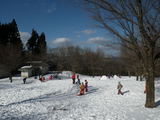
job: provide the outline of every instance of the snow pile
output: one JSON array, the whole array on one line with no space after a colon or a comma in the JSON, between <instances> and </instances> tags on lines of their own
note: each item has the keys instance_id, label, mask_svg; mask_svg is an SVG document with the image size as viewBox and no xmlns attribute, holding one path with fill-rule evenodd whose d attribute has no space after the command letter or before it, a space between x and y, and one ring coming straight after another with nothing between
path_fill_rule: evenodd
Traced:
<instances>
[{"instance_id":1,"label":"snow pile","mask_svg":"<svg viewBox=\"0 0 160 120\"><path fill-rule=\"evenodd\" d=\"M114 79L118 79L120 78L116 75L114 75L113 77Z\"/></svg>"},{"instance_id":2,"label":"snow pile","mask_svg":"<svg viewBox=\"0 0 160 120\"><path fill-rule=\"evenodd\" d=\"M62 78L71 78L73 72L71 71L64 71L58 75Z\"/></svg>"},{"instance_id":3,"label":"snow pile","mask_svg":"<svg viewBox=\"0 0 160 120\"><path fill-rule=\"evenodd\" d=\"M99 79L102 80L107 80L108 79L106 75L104 75Z\"/></svg>"}]
</instances>

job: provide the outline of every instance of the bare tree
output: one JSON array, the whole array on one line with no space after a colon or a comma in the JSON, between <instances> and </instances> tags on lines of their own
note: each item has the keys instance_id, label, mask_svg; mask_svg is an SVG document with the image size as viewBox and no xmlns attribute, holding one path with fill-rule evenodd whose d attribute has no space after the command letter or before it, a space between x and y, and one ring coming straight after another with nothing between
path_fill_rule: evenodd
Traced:
<instances>
[{"instance_id":1,"label":"bare tree","mask_svg":"<svg viewBox=\"0 0 160 120\"><path fill-rule=\"evenodd\" d=\"M158 42L160 39L160 14L159 10L160 2L159 0L84 0L88 8L88 9L92 14L92 18L97 21L100 27L104 28L105 29L111 33L119 39L121 44L122 43L128 50L134 51L133 52L138 59L141 64L142 64L144 72L144 75L146 79L146 89L147 87L146 100L145 107L147 107L151 108L155 107L155 93L154 91L155 87L154 83L155 75L155 65L157 60L160 56L160 52L155 50L160 46Z\"/></svg>"},{"instance_id":2,"label":"bare tree","mask_svg":"<svg viewBox=\"0 0 160 120\"><path fill-rule=\"evenodd\" d=\"M127 66L128 75L130 76L131 72L133 75L133 72L135 76L136 74L136 80L138 81L140 77L140 81L142 81L143 75L143 67L140 59L135 55L133 51L128 50L127 51L125 47L121 46L121 50L119 51L121 51L120 56L123 62L123 65L124 63L126 67Z\"/></svg>"},{"instance_id":3,"label":"bare tree","mask_svg":"<svg viewBox=\"0 0 160 120\"><path fill-rule=\"evenodd\" d=\"M68 47L63 47L55 49L52 53L52 56L50 59L53 59L50 61L54 61L54 65L55 63L58 70L69 70L80 73L89 75L93 75L104 74L105 64L105 56L103 52L98 50L96 51L90 50L92 49L86 48L84 49L77 46L66 46ZM55 60L55 56L56 58Z\"/></svg>"}]
</instances>

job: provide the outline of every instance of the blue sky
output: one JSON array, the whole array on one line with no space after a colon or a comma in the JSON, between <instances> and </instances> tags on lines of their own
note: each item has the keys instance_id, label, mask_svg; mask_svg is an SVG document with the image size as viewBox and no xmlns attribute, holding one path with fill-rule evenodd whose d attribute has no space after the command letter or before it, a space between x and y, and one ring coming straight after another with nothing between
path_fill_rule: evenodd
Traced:
<instances>
[{"instance_id":1,"label":"blue sky","mask_svg":"<svg viewBox=\"0 0 160 120\"><path fill-rule=\"evenodd\" d=\"M64 45L72 44L73 45L78 45L82 47L89 47L93 49L99 48L103 48L104 47L98 44L104 41L109 41L112 39L110 35L106 33L106 31L99 28L95 27L95 23L89 16L85 9L84 10L82 6L78 1L80 0L0 0L0 21L1 23L5 23L9 22L14 18L15 18L18 25L19 31L21 32L21 36L24 42L29 37L31 32L33 28L39 33L44 32L46 36L47 43L50 48L59 46Z\"/></svg>"}]
</instances>

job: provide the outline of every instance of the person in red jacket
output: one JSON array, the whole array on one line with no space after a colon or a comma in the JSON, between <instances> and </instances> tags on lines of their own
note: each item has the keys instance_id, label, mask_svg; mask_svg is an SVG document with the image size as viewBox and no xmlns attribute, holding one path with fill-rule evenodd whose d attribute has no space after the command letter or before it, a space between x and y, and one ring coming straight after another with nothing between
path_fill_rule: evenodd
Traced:
<instances>
[{"instance_id":1,"label":"person in red jacket","mask_svg":"<svg viewBox=\"0 0 160 120\"><path fill-rule=\"evenodd\" d=\"M75 73L73 73L72 78L73 84L75 84L75 81L76 77Z\"/></svg>"}]
</instances>

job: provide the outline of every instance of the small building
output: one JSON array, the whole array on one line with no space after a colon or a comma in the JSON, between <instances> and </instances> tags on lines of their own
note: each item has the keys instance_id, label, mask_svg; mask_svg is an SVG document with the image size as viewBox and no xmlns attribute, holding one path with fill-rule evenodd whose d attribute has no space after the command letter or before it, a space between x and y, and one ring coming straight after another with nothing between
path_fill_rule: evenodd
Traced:
<instances>
[{"instance_id":1,"label":"small building","mask_svg":"<svg viewBox=\"0 0 160 120\"><path fill-rule=\"evenodd\" d=\"M24 66L20 68L19 71L21 71L21 77L31 77L32 75L33 67L31 66Z\"/></svg>"},{"instance_id":2,"label":"small building","mask_svg":"<svg viewBox=\"0 0 160 120\"><path fill-rule=\"evenodd\" d=\"M25 77L38 76L46 74L48 71L48 65L47 64L42 62L43 61L29 61L25 64L27 65L22 67L18 70L21 71L21 77Z\"/></svg>"},{"instance_id":3,"label":"small building","mask_svg":"<svg viewBox=\"0 0 160 120\"><path fill-rule=\"evenodd\" d=\"M31 66L32 66L33 69L32 74L35 75L46 74L48 71L48 64L44 63L46 62L38 61L28 61L27 64Z\"/></svg>"}]
</instances>

